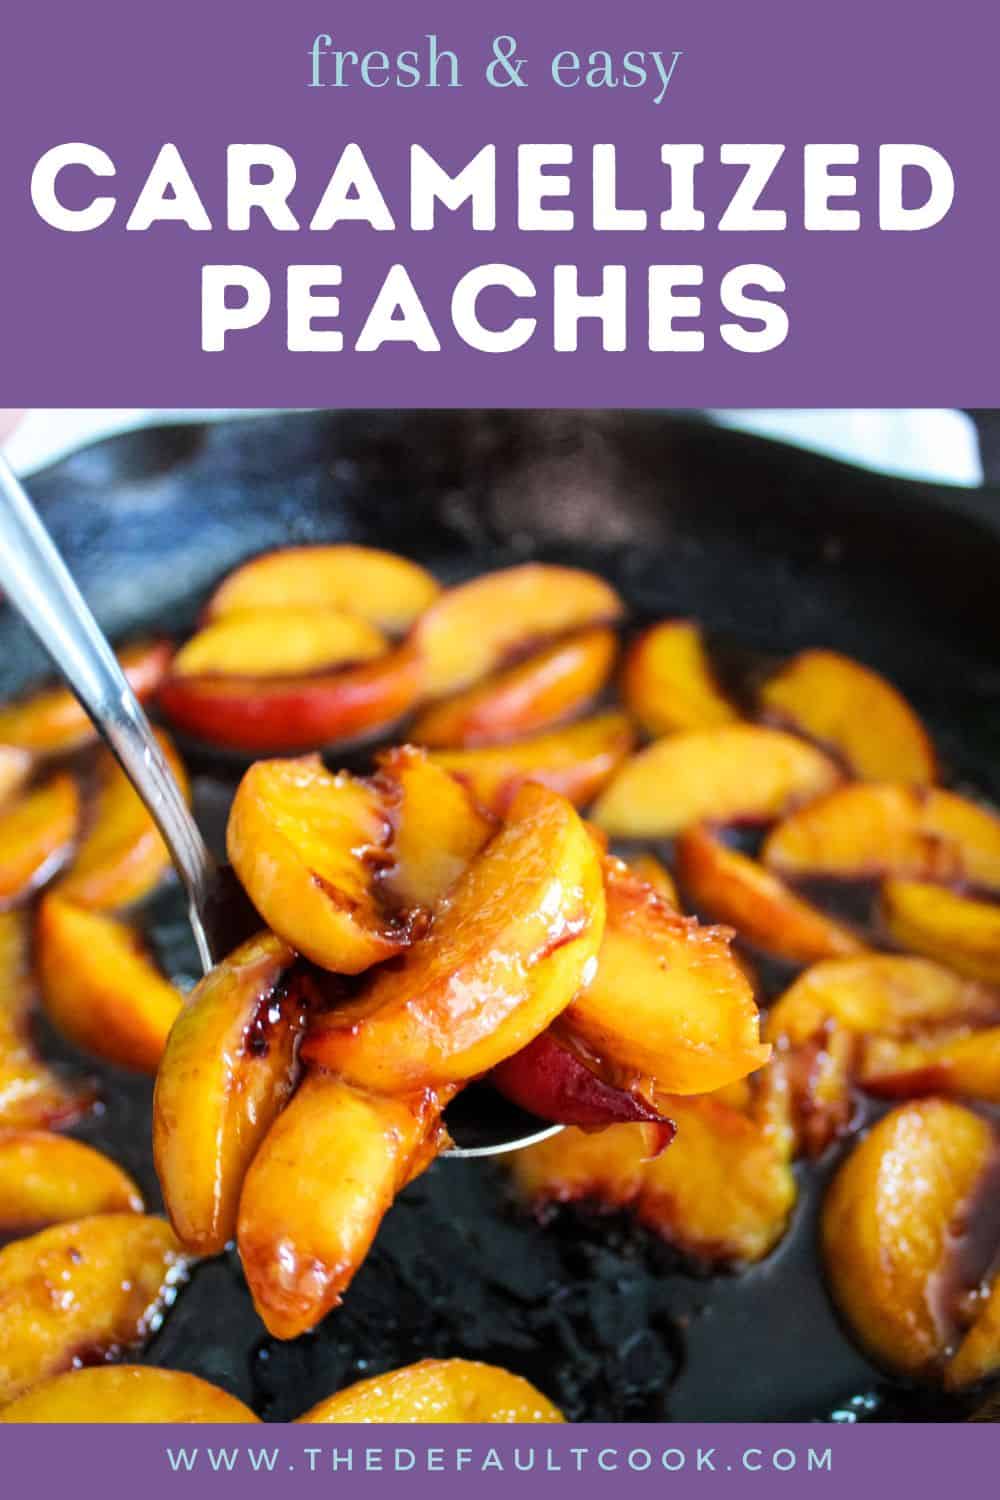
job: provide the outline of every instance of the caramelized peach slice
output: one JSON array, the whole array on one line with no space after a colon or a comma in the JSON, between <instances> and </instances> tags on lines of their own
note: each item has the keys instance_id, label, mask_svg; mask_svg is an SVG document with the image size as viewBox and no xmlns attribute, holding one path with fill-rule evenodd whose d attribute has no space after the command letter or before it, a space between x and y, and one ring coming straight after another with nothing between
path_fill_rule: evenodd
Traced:
<instances>
[{"instance_id":1,"label":"caramelized peach slice","mask_svg":"<svg viewBox=\"0 0 1000 1500\"><path fill-rule=\"evenodd\" d=\"M176 726L199 739L221 747L254 754L304 751L372 734L385 728L413 706L421 689L424 668L414 649L404 645L367 661L293 677L210 673L172 676L165 681L159 695L160 707Z\"/></svg>"},{"instance_id":2,"label":"caramelized peach slice","mask_svg":"<svg viewBox=\"0 0 1000 1500\"><path fill-rule=\"evenodd\" d=\"M260 1421L246 1405L220 1388L191 1374L145 1366L107 1365L72 1370L42 1382L0 1411L0 1423L47 1424L196 1424L200 1423L248 1424Z\"/></svg>"},{"instance_id":3,"label":"caramelized peach slice","mask_svg":"<svg viewBox=\"0 0 1000 1500\"><path fill-rule=\"evenodd\" d=\"M764 863L788 876L823 876L854 879L885 875L931 880L962 880L1000 891L1000 817L956 794L935 788L870 783L846 786L791 815L770 834L763 849Z\"/></svg>"},{"instance_id":4,"label":"caramelized peach slice","mask_svg":"<svg viewBox=\"0 0 1000 1500\"><path fill-rule=\"evenodd\" d=\"M297 676L374 658L386 652L389 643L380 631L363 618L334 610L292 608L249 610L225 615L199 631L176 653L170 673L174 676L213 674L259 677Z\"/></svg>"},{"instance_id":5,"label":"caramelized peach slice","mask_svg":"<svg viewBox=\"0 0 1000 1500\"><path fill-rule=\"evenodd\" d=\"M873 1037L865 1041L858 1070L859 1083L870 1093L887 1097L904 1097L923 1094L959 1095L992 1103L1000 1103L1000 1026L982 1030L899 1041L889 1037Z\"/></svg>"},{"instance_id":6,"label":"caramelized peach slice","mask_svg":"<svg viewBox=\"0 0 1000 1500\"><path fill-rule=\"evenodd\" d=\"M86 910L52 892L41 903L36 937L40 980L46 1013L59 1031L85 1052L136 1070L154 1073L159 1062L170 1028L182 1005L182 995L161 975L145 952L141 939L130 927L106 915Z\"/></svg>"},{"instance_id":7,"label":"caramelized peach slice","mask_svg":"<svg viewBox=\"0 0 1000 1500\"><path fill-rule=\"evenodd\" d=\"M143 1211L143 1199L129 1175L100 1152L80 1142L44 1131L1 1131L0 1136L0 1238L32 1233L52 1224L99 1214Z\"/></svg>"},{"instance_id":8,"label":"caramelized peach slice","mask_svg":"<svg viewBox=\"0 0 1000 1500\"><path fill-rule=\"evenodd\" d=\"M933 783L937 773L933 746L917 715L899 692L879 674L848 657L829 650L810 650L800 653L763 686L760 702L766 713L837 752L859 778L868 781L900 782L918 785Z\"/></svg>"},{"instance_id":9,"label":"caramelized peach slice","mask_svg":"<svg viewBox=\"0 0 1000 1500\"><path fill-rule=\"evenodd\" d=\"M1000 905L967 897L938 886L917 881L891 880L884 884L882 894L882 917L888 932L900 946L937 960L970 978L1000 985Z\"/></svg>"},{"instance_id":10,"label":"caramelized peach slice","mask_svg":"<svg viewBox=\"0 0 1000 1500\"><path fill-rule=\"evenodd\" d=\"M644 632L630 648L623 668L622 691L626 706L651 737L686 731L707 730L736 722L739 716L717 687L699 627L689 620L667 620Z\"/></svg>"},{"instance_id":11,"label":"caramelized peach slice","mask_svg":"<svg viewBox=\"0 0 1000 1500\"><path fill-rule=\"evenodd\" d=\"M382 877L385 891L402 909L425 908L433 910L494 832L496 822L477 807L468 789L428 758L426 752L410 745L391 749L380 756L376 784L383 793L392 827L391 852L392 862L386 865Z\"/></svg>"},{"instance_id":12,"label":"caramelized peach slice","mask_svg":"<svg viewBox=\"0 0 1000 1500\"><path fill-rule=\"evenodd\" d=\"M80 1362L96 1361L111 1353L139 1345L151 1331L187 1269L187 1261L167 1223L163 1219L128 1213L99 1215L51 1227L31 1237L15 1241L0 1251L0 1403L6 1404L37 1383Z\"/></svg>"},{"instance_id":13,"label":"caramelized peach slice","mask_svg":"<svg viewBox=\"0 0 1000 1500\"><path fill-rule=\"evenodd\" d=\"M432 752L432 761L459 779L483 807L502 817L520 787L529 781L544 785L582 807L604 786L633 746L634 738L628 719L620 713L610 712L504 746Z\"/></svg>"},{"instance_id":14,"label":"caramelized peach slice","mask_svg":"<svg viewBox=\"0 0 1000 1500\"><path fill-rule=\"evenodd\" d=\"M287 761L261 761L250 767L239 784L229 817L227 843L229 858L247 893L266 924L314 962L335 972L356 973L399 952L408 938L403 924L384 909L378 898L378 872L388 860L386 852L393 828L377 789L346 774L331 775L316 756Z\"/></svg>"},{"instance_id":15,"label":"caramelized peach slice","mask_svg":"<svg viewBox=\"0 0 1000 1500\"><path fill-rule=\"evenodd\" d=\"M733 925L741 936L763 951L800 963L864 952L866 946L853 932L795 894L782 880L745 855L730 848L703 825L696 825L680 834L676 847L678 875L692 904L718 920Z\"/></svg>"},{"instance_id":16,"label":"caramelized peach slice","mask_svg":"<svg viewBox=\"0 0 1000 1500\"><path fill-rule=\"evenodd\" d=\"M657 857L647 852L628 857L625 861L628 867L637 878L649 885L656 894L673 906L680 908L679 896L673 876Z\"/></svg>"},{"instance_id":17,"label":"caramelized peach slice","mask_svg":"<svg viewBox=\"0 0 1000 1500\"><path fill-rule=\"evenodd\" d=\"M30 929L27 914L20 912L0 913L0 1129L32 1129L70 1123L94 1101L93 1089L68 1083L46 1065L32 1046L31 1024L36 998L30 966Z\"/></svg>"},{"instance_id":18,"label":"caramelized peach slice","mask_svg":"<svg viewBox=\"0 0 1000 1500\"><path fill-rule=\"evenodd\" d=\"M944 1383L948 1389L957 1389L980 1382L995 1373L1000 1366L1000 1277L995 1277L990 1288L973 1299L974 1320L962 1339L957 1350L944 1368Z\"/></svg>"},{"instance_id":19,"label":"caramelized peach slice","mask_svg":"<svg viewBox=\"0 0 1000 1500\"><path fill-rule=\"evenodd\" d=\"M302 1423L434 1423L443 1424L560 1423L564 1420L558 1409L528 1381L497 1366L461 1359L427 1360L358 1382L321 1402L297 1420Z\"/></svg>"},{"instance_id":20,"label":"caramelized peach slice","mask_svg":"<svg viewBox=\"0 0 1000 1500\"><path fill-rule=\"evenodd\" d=\"M239 1195L247 1169L267 1131L290 1097L297 1075L297 1046L305 1025L306 999L304 987L290 974L295 955L278 937L266 932L245 943L209 973L194 990L171 1028L157 1076L153 1125L154 1160L172 1224L185 1247L203 1256L218 1253L235 1233Z\"/></svg>"},{"instance_id":21,"label":"caramelized peach slice","mask_svg":"<svg viewBox=\"0 0 1000 1500\"><path fill-rule=\"evenodd\" d=\"M930 1099L901 1106L887 1114L852 1151L835 1176L823 1205L821 1235L826 1274L833 1297L861 1343L883 1364L910 1375L924 1374L944 1353L950 1337L947 1285L958 1237L963 1234L997 1149L992 1128L973 1112L946 1100Z\"/></svg>"},{"instance_id":22,"label":"caramelized peach slice","mask_svg":"<svg viewBox=\"0 0 1000 1500\"><path fill-rule=\"evenodd\" d=\"M585 627L612 623L623 615L623 603L615 590L596 575L580 570L541 563L530 563L483 575L443 593L415 624L411 639L426 663L425 693L433 698L459 690L499 668L534 645Z\"/></svg>"},{"instance_id":23,"label":"caramelized peach slice","mask_svg":"<svg viewBox=\"0 0 1000 1500\"><path fill-rule=\"evenodd\" d=\"M473 687L430 706L419 715L412 729L413 740L432 747L467 747L502 742L549 728L581 711L602 690L610 674L618 647L614 631L604 627L595 627L571 635L498 672Z\"/></svg>"},{"instance_id":24,"label":"caramelized peach slice","mask_svg":"<svg viewBox=\"0 0 1000 1500\"><path fill-rule=\"evenodd\" d=\"M795 737L777 730L747 725L734 726L675 735L658 741L635 755L620 768L593 808L593 819L614 837L667 837L696 822L756 822L781 817L793 807L828 791L841 778L835 765L823 752Z\"/></svg>"},{"instance_id":25,"label":"caramelized peach slice","mask_svg":"<svg viewBox=\"0 0 1000 1500\"><path fill-rule=\"evenodd\" d=\"M0 811L0 908L15 903L48 881L71 856L79 819L79 798L75 782L67 773L56 775L36 789L25 792Z\"/></svg>"},{"instance_id":26,"label":"caramelized peach slice","mask_svg":"<svg viewBox=\"0 0 1000 1500\"><path fill-rule=\"evenodd\" d=\"M614 1066L616 1081L626 1088L648 1079L655 1094L705 1093L743 1077L766 1062L771 1049L758 1043L758 1012L749 983L729 952L729 934L717 928L703 927L693 918L682 916L616 859L604 861L607 919L595 977L574 999L561 1022L597 1057Z\"/></svg>"},{"instance_id":27,"label":"caramelized peach slice","mask_svg":"<svg viewBox=\"0 0 1000 1500\"><path fill-rule=\"evenodd\" d=\"M347 611L392 634L401 633L430 605L440 591L436 580L419 565L397 554L357 545L336 544L287 547L253 558L228 575L212 596L205 612L209 621L244 610L334 609Z\"/></svg>"},{"instance_id":28,"label":"caramelized peach slice","mask_svg":"<svg viewBox=\"0 0 1000 1500\"><path fill-rule=\"evenodd\" d=\"M90 827L82 840L70 870L57 885L60 894L80 905L97 910L119 909L140 901L154 889L171 865L170 855L154 821L125 774L109 752L104 752L98 761L99 788ZM156 734L168 765L186 798L190 796L185 768L168 737L159 730Z\"/></svg>"},{"instance_id":29,"label":"caramelized peach slice","mask_svg":"<svg viewBox=\"0 0 1000 1500\"><path fill-rule=\"evenodd\" d=\"M0 744L0 808L20 789L26 780L32 767L32 758L29 752L16 747Z\"/></svg>"},{"instance_id":30,"label":"caramelized peach slice","mask_svg":"<svg viewBox=\"0 0 1000 1500\"><path fill-rule=\"evenodd\" d=\"M694 1259L708 1264L737 1265L760 1261L783 1236L796 1196L794 1175L763 1129L745 1114L714 1098L671 1100L670 1110L678 1131L668 1150L650 1160L648 1126L616 1125L594 1136L571 1129L509 1158L516 1186L534 1204L592 1199L610 1209L629 1208L644 1225Z\"/></svg>"},{"instance_id":31,"label":"caramelized peach slice","mask_svg":"<svg viewBox=\"0 0 1000 1500\"><path fill-rule=\"evenodd\" d=\"M40 692L23 700L0 707L0 742L39 755L65 754L95 742L99 736L88 716L67 688L57 687ZM126 677L141 702L153 696L167 672L172 654L172 647L165 640L148 640L126 646L119 654L118 659Z\"/></svg>"},{"instance_id":32,"label":"caramelized peach slice","mask_svg":"<svg viewBox=\"0 0 1000 1500\"><path fill-rule=\"evenodd\" d=\"M439 1119L444 1100L429 1091L394 1099L358 1091L334 1076L320 1071L308 1074L287 1108L274 1120L247 1173L239 1205L238 1245L248 1284L260 1316L273 1336L292 1339L315 1325L336 1305L360 1266L395 1195L430 1163L445 1140Z\"/></svg>"},{"instance_id":33,"label":"caramelized peach slice","mask_svg":"<svg viewBox=\"0 0 1000 1500\"><path fill-rule=\"evenodd\" d=\"M573 1046L547 1030L518 1052L501 1063L487 1076L496 1090L520 1107L544 1120L591 1129L598 1129L617 1122L632 1121L656 1122L665 1127L663 1145L667 1144L674 1133L671 1122L637 1094L605 1082L596 1070L587 1065Z\"/></svg>"},{"instance_id":34,"label":"caramelized peach slice","mask_svg":"<svg viewBox=\"0 0 1000 1500\"><path fill-rule=\"evenodd\" d=\"M517 793L508 821L457 881L425 937L415 942L398 964L378 972L359 998L323 1015L308 1035L302 1054L363 1087L392 1093L464 1081L486 1072L541 1033L592 975L604 925L604 900L598 856L581 821L565 798L532 784Z\"/></svg>"}]
</instances>

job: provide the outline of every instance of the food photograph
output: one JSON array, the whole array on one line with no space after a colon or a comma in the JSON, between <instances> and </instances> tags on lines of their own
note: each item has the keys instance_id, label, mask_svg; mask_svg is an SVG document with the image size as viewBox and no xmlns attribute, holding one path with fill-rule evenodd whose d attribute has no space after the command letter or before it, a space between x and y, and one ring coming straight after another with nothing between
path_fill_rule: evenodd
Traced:
<instances>
[{"instance_id":1,"label":"food photograph","mask_svg":"<svg viewBox=\"0 0 1000 1500\"><path fill-rule=\"evenodd\" d=\"M1000 1410L1000 413L945 411L318 410L86 412L31 410L0 419L0 1021L0 1423L991 1422Z\"/></svg>"}]
</instances>

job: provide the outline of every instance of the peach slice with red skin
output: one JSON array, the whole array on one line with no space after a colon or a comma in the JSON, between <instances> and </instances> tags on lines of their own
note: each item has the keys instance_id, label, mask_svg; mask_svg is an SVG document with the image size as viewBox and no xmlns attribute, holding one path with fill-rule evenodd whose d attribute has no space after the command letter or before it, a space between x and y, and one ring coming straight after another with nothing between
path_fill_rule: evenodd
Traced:
<instances>
[{"instance_id":1,"label":"peach slice with red skin","mask_svg":"<svg viewBox=\"0 0 1000 1500\"><path fill-rule=\"evenodd\" d=\"M638 1095L605 1082L596 1071L587 1065L572 1046L547 1031L492 1070L487 1078L494 1088L513 1103L544 1120L589 1129L599 1129L614 1123L635 1121L656 1123L664 1127L662 1145L668 1144L674 1132L672 1123Z\"/></svg>"},{"instance_id":2,"label":"peach slice with red skin","mask_svg":"<svg viewBox=\"0 0 1000 1500\"><path fill-rule=\"evenodd\" d=\"M765 952L799 963L862 953L867 947L851 929L830 917L797 895L778 877L747 856L730 848L703 825L696 825L680 833L676 846L678 876L693 905L719 921L732 925L746 941Z\"/></svg>"},{"instance_id":3,"label":"peach slice with red skin","mask_svg":"<svg viewBox=\"0 0 1000 1500\"><path fill-rule=\"evenodd\" d=\"M138 1188L125 1171L100 1152L81 1142L44 1131L0 1131L0 1239L33 1233L52 1224L87 1217L95 1214L143 1211L143 1200Z\"/></svg>"},{"instance_id":4,"label":"peach slice with red skin","mask_svg":"<svg viewBox=\"0 0 1000 1500\"><path fill-rule=\"evenodd\" d=\"M208 621L246 610L282 610L287 608L334 609L350 612L390 634L401 634L436 598L441 591L435 579L421 566L399 555L374 548L348 544L282 547L250 559L228 575L213 593L205 612Z\"/></svg>"},{"instance_id":5,"label":"peach slice with red skin","mask_svg":"<svg viewBox=\"0 0 1000 1500\"><path fill-rule=\"evenodd\" d=\"M88 716L69 690L60 686L38 692L26 698L0 707L0 743L40 756L67 754L97 741L97 732ZM168 669L172 655L172 647L166 640L159 639L136 642L123 648L118 654L118 659L126 677L140 701L146 701L154 695Z\"/></svg>"},{"instance_id":6,"label":"peach slice with red skin","mask_svg":"<svg viewBox=\"0 0 1000 1500\"><path fill-rule=\"evenodd\" d=\"M256 1424L260 1419L243 1403L220 1388L190 1373L135 1365L105 1365L71 1370L40 1383L0 1411L0 1423L31 1424Z\"/></svg>"},{"instance_id":7,"label":"peach slice with red skin","mask_svg":"<svg viewBox=\"0 0 1000 1500\"><path fill-rule=\"evenodd\" d=\"M846 656L830 650L806 650L795 657L762 687L759 703L766 714L837 752L858 778L867 781L925 785L935 782L937 770L933 746L916 713L896 688L878 673Z\"/></svg>"},{"instance_id":8,"label":"peach slice with red skin","mask_svg":"<svg viewBox=\"0 0 1000 1500\"><path fill-rule=\"evenodd\" d=\"M613 1072L613 1082L654 1095L705 1093L740 1079L765 1063L771 1050L758 1041L759 1016L750 984L729 951L730 934L722 929L701 926L694 918L682 916L617 859L607 858L603 867L607 917L595 975L587 987L578 992L557 1026L557 1033L564 1027Z\"/></svg>"},{"instance_id":9,"label":"peach slice with red skin","mask_svg":"<svg viewBox=\"0 0 1000 1500\"><path fill-rule=\"evenodd\" d=\"M209 972L193 991L171 1028L157 1075L153 1121L154 1160L172 1225L185 1247L200 1255L218 1254L235 1233L239 1197L246 1172L262 1140L291 1095L297 1076L297 1047L304 1029L308 997L304 981L297 981L291 972L296 955L276 936L265 932L245 943Z\"/></svg>"},{"instance_id":10,"label":"peach slice with red skin","mask_svg":"<svg viewBox=\"0 0 1000 1500\"><path fill-rule=\"evenodd\" d=\"M742 1266L762 1259L783 1237L796 1197L795 1177L764 1129L747 1115L712 1097L670 1100L670 1112L678 1128L670 1148L655 1157L650 1152L652 1126L616 1125L590 1136L572 1128L508 1158L516 1187L532 1205L590 1200L610 1210L628 1208L644 1226L704 1265Z\"/></svg>"},{"instance_id":11,"label":"peach slice with red skin","mask_svg":"<svg viewBox=\"0 0 1000 1500\"><path fill-rule=\"evenodd\" d=\"M39 1057L32 1043L31 1025L36 1002L35 986L30 964L31 937L28 915L24 912L0 913L0 1129L28 1130L71 1123L94 1102L94 1088L66 1081Z\"/></svg>"},{"instance_id":12,"label":"peach slice with red skin","mask_svg":"<svg viewBox=\"0 0 1000 1500\"><path fill-rule=\"evenodd\" d=\"M246 1174L239 1205L238 1244L246 1279L259 1314L272 1335L289 1340L313 1327L337 1304L363 1261L384 1216L397 1193L429 1164L446 1140L439 1116L452 1090L440 1095L428 1090L393 1099L358 1090L323 1070L308 1073L289 1105L273 1122Z\"/></svg>"},{"instance_id":13,"label":"peach slice with red skin","mask_svg":"<svg viewBox=\"0 0 1000 1500\"><path fill-rule=\"evenodd\" d=\"M72 853L79 821L79 796L74 779L66 773L59 773L38 787L21 794L0 811L0 909L20 901L51 879L66 862Z\"/></svg>"},{"instance_id":14,"label":"peach slice with red skin","mask_svg":"<svg viewBox=\"0 0 1000 1500\"><path fill-rule=\"evenodd\" d=\"M356 973L401 951L408 939L405 922L381 902L377 875L390 858L387 852L392 833L391 820L375 786L342 773L329 773L317 756L260 762L251 766L238 785L227 828L228 856L248 895L267 926L320 966L339 973Z\"/></svg>"},{"instance_id":15,"label":"peach slice with red skin","mask_svg":"<svg viewBox=\"0 0 1000 1500\"><path fill-rule=\"evenodd\" d=\"M1000 986L1000 905L966 896L936 885L919 881L889 880L882 886L881 917L889 934L900 946L937 960L969 978Z\"/></svg>"},{"instance_id":16,"label":"peach slice with red skin","mask_svg":"<svg viewBox=\"0 0 1000 1500\"><path fill-rule=\"evenodd\" d=\"M88 911L53 892L46 896L40 905L36 938L40 982L46 1013L59 1031L82 1050L125 1067L148 1073L155 1073L170 1029L183 1003L181 993L161 975L147 955L140 936L126 924L101 913Z\"/></svg>"},{"instance_id":17,"label":"peach slice with red skin","mask_svg":"<svg viewBox=\"0 0 1000 1500\"><path fill-rule=\"evenodd\" d=\"M529 563L483 575L444 592L416 622L410 638L425 662L424 692L433 699L464 688L542 643L586 627L611 624L620 618L625 610L619 594L601 578L587 571L541 563Z\"/></svg>"},{"instance_id":18,"label":"peach slice with red skin","mask_svg":"<svg viewBox=\"0 0 1000 1500\"><path fill-rule=\"evenodd\" d=\"M377 973L358 999L323 1014L311 1028L302 1055L362 1087L390 1093L463 1082L484 1073L532 1040L562 1011L593 972L604 926L604 900L598 855L579 817L565 799L539 786L528 785L517 794L507 822L470 864L440 907L426 936L417 940L398 963Z\"/></svg>"},{"instance_id":19,"label":"peach slice with red skin","mask_svg":"<svg viewBox=\"0 0 1000 1500\"><path fill-rule=\"evenodd\" d=\"M13 1241L0 1252L0 1407L40 1382L86 1360L95 1362L113 1353L141 1345L187 1270L188 1263L166 1220L133 1213L98 1215L51 1227L30 1237Z\"/></svg>"},{"instance_id":20,"label":"peach slice with red skin","mask_svg":"<svg viewBox=\"0 0 1000 1500\"><path fill-rule=\"evenodd\" d=\"M431 760L461 781L483 807L498 816L503 816L520 788L529 782L543 785L569 799L576 807L585 806L605 785L632 748L635 738L628 718L617 712L609 712L503 746L431 752Z\"/></svg>"},{"instance_id":21,"label":"peach slice with red skin","mask_svg":"<svg viewBox=\"0 0 1000 1500\"><path fill-rule=\"evenodd\" d=\"M944 1302L958 1244L978 1209L977 1199L996 1161L997 1141L989 1123L962 1106L942 1099L927 1099L898 1107L880 1120L852 1150L828 1188L822 1211L821 1240L826 1275L833 1298L861 1344L882 1364L913 1377L928 1374L947 1351L955 1309Z\"/></svg>"},{"instance_id":22,"label":"peach slice with red skin","mask_svg":"<svg viewBox=\"0 0 1000 1500\"><path fill-rule=\"evenodd\" d=\"M327 609L311 609L291 606L279 609L255 609L228 614L204 627L175 653L170 676L214 675L264 677L293 677L372 659L387 652L388 640L377 628L358 616Z\"/></svg>"},{"instance_id":23,"label":"peach slice with red skin","mask_svg":"<svg viewBox=\"0 0 1000 1500\"><path fill-rule=\"evenodd\" d=\"M605 627L594 627L570 635L501 670L471 688L429 706L418 715L411 732L415 742L436 748L471 747L500 743L550 728L580 712L601 692L612 670L618 643L613 631Z\"/></svg>"},{"instance_id":24,"label":"peach slice with red skin","mask_svg":"<svg viewBox=\"0 0 1000 1500\"><path fill-rule=\"evenodd\" d=\"M62 896L90 909L103 911L127 907L140 901L155 888L171 865L169 852L151 816L118 763L106 750L98 759L97 772L99 788L90 823L68 872L59 880L57 888ZM162 731L155 732L166 761L186 800L191 800L186 770L174 746Z\"/></svg>"},{"instance_id":25,"label":"peach slice with red skin","mask_svg":"<svg viewBox=\"0 0 1000 1500\"><path fill-rule=\"evenodd\" d=\"M788 877L812 876L857 879L886 875L930 881L962 881L1000 891L1000 816L954 793L933 787L867 783L845 786L794 813L769 834L761 855L767 866Z\"/></svg>"},{"instance_id":26,"label":"peach slice with red skin","mask_svg":"<svg viewBox=\"0 0 1000 1500\"><path fill-rule=\"evenodd\" d=\"M414 705L423 685L423 663L415 650L405 644L370 660L296 676L273 676L205 673L171 676L163 683L158 700L162 711L174 725L201 741L220 747L253 754L303 752L377 733L396 721Z\"/></svg>"},{"instance_id":27,"label":"peach slice with red skin","mask_svg":"<svg viewBox=\"0 0 1000 1500\"><path fill-rule=\"evenodd\" d=\"M680 619L664 621L644 632L629 648L622 671L622 695L627 708L651 737L656 738L672 733L711 729L737 722L740 716L718 688L699 628L693 621Z\"/></svg>"},{"instance_id":28,"label":"peach slice with red skin","mask_svg":"<svg viewBox=\"0 0 1000 1500\"><path fill-rule=\"evenodd\" d=\"M783 731L752 725L737 725L668 736L641 750L621 766L594 806L592 818L613 837L669 837L694 822L765 822L784 815L794 807L830 790L842 778L834 762L820 750Z\"/></svg>"},{"instance_id":29,"label":"peach slice with red skin","mask_svg":"<svg viewBox=\"0 0 1000 1500\"><path fill-rule=\"evenodd\" d=\"M564 1420L558 1409L528 1381L497 1366L463 1359L427 1360L357 1382L314 1406L297 1420L301 1423L328 1423L557 1424Z\"/></svg>"}]
</instances>

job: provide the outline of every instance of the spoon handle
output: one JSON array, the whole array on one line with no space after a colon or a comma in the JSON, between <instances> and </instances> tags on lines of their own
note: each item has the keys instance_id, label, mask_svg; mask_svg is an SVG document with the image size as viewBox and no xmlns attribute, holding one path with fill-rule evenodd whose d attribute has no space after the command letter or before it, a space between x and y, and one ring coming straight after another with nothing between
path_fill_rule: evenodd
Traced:
<instances>
[{"instance_id":1,"label":"spoon handle","mask_svg":"<svg viewBox=\"0 0 1000 1500\"><path fill-rule=\"evenodd\" d=\"M196 940L204 968L212 964L200 913L209 895L216 866L170 770L147 717L127 681L113 653L28 496L6 461L0 456L0 585L40 642L119 761L160 830L189 897Z\"/></svg>"}]
</instances>

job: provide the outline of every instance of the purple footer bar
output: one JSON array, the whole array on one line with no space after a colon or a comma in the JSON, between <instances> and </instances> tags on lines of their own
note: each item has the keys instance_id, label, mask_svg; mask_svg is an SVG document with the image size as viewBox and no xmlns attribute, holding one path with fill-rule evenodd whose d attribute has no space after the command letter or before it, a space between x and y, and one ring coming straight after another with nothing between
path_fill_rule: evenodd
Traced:
<instances>
[{"instance_id":1,"label":"purple footer bar","mask_svg":"<svg viewBox=\"0 0 1000 1500\"><path fill-rule=\"evenodd\" d=\"M105 1499L156 1500L173 1495L221 1497L268 1491L284 1496L326 1494L332 1487L373 1498L433 1494L436 1500L467 1499L469 1492L506 1494L516 1485L520 1500L546 1495L562 1484L572 1484L574 1497L666 1493L679 1497L714 1494L848 1496L855 1500L901 1492L910 1500L949 1495L958 1477L992 1474L1000 1447L1000 1430L987 1424L846 1426L813 1424L580 1425L564 1427L408 1426L291 1426L123 1426L112 1432L102 1426L6 1427L0 1437L0 1465L5 1495L22 1488L47 1496L88 1476L87 1491Z\"/></svg>"}]
</instances>

